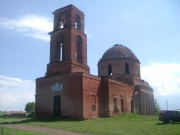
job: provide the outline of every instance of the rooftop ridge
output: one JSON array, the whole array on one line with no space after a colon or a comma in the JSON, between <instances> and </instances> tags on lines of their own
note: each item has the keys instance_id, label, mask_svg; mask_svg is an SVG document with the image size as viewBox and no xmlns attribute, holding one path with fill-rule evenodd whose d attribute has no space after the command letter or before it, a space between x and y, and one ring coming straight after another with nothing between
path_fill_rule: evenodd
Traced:
<instances>
[{"instance_id":1,"label":"rooftop ridge","mask_svg":"<svg viewBox=\"0 0 180 135\"><path fill-rule=\"evenodd\" d=\"M57 9L53 12L51 13L53 14L57 13L70 8L74 8L83 14L84 14L82 11L72 4L68 5L64 7Z\"/></svg>"}]
</instances>

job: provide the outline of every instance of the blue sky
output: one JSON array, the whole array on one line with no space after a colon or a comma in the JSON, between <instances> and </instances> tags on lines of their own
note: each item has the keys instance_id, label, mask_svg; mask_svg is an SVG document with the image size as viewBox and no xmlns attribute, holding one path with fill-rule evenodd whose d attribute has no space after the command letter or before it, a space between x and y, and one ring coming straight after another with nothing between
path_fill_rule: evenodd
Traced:
<instances>
[{"instance_id":1,"label":"blue sky","mask_svg":"<svg viewBox=\"0 0 180 135\"><path fill-rule=\"evenodd\" d=\"M53 22L53 17L52 12L57 9L70 4L73 4L85 13L85 31L88 37L88 64L90 67L92 74L97 75L97 63L107 49L111 47L115 44L123 44L133 51L141 62L141 77L148 82L154 89L155 98L156 98L162 109L166 109L166 101L167 99L169 109L180 109L180 56L179 52L180 48L180 0L125 0L113 0L109 1L99 0L97 1L93 0L89 1L79 0L53 0L49 1L39 0L1 0L0 3L0 110L24 110L24 106L26 102L34 101L35 89L35 79L44 76L46 70L46 66L49 62L49 37L48 32L52 31Z\"/></svg>"}]
</instances>

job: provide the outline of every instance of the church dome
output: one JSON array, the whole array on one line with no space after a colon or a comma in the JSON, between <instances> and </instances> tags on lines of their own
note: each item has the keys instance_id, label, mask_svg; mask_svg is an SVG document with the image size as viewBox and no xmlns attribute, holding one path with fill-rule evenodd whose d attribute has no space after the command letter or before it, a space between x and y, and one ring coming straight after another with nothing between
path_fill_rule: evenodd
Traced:
<instances>
[{"instance_id":1,"label":"church dome","mask_svg":"<svg viewBox=\"0 0 180 135\"><path fill-rule=\"evenodd\" d=\"M115 45L107 50L103 55L101 59L100 59L98 64L102 62L104 62L110 60L130 60L135 61L139 63L140 63L138 59L132 51L128 48L120 44L115 44Z\"/></svg>"}]
</instances>

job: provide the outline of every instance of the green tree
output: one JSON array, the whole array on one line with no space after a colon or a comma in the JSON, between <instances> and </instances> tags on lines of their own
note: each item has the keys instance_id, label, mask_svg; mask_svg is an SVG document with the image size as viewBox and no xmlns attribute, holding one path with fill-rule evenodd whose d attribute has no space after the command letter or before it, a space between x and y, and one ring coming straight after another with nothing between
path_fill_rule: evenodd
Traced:
<instances>
[{"instance_id":1,"label":"green tree","mask_svg":"<svg viewBox=\"0 0 180 135\"><path fill-rule=\"evenodd\" d=\"M155 106L155 115L158 115L160 112L160 106L156 99L155 100L154 102Z\"/></svg>"},{"instance_id":2,"label":"green tree","mask_svg":"<svg viewBox=\"0 0 180 135\"><path fill-rule=\"evenodd\" d=\"M29 114L27 115L33 117L35 113L35 102L28 102L25 107L25 111Z\"/></svg>"}]
</instances>

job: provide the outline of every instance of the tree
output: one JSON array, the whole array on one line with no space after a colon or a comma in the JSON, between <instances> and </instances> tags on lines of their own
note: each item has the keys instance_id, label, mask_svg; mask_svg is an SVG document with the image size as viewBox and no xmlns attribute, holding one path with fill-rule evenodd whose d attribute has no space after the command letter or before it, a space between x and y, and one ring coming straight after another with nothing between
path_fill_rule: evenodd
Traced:
<instances>
[{"instance_id":1,"label":"tree","mask_svg":"<svg viewBox=\"0 0 180 135\"><path fill-rule=\"evenodd\" d=\"M28 116L34 116L35 110L35 102L28 102L25 107L25 110L28 114Z\"/></svg>"},{"instance_id":2,"label":"tree","mask_svg":"<svg viewBox=\"0 0 180 135\"><path fill-rule=\"evenodd\" d=\"M154 102L155 106L155 115L158 115L160 112L160 106L157 101L156 98Z\"/></svg>"}]
</instances>

